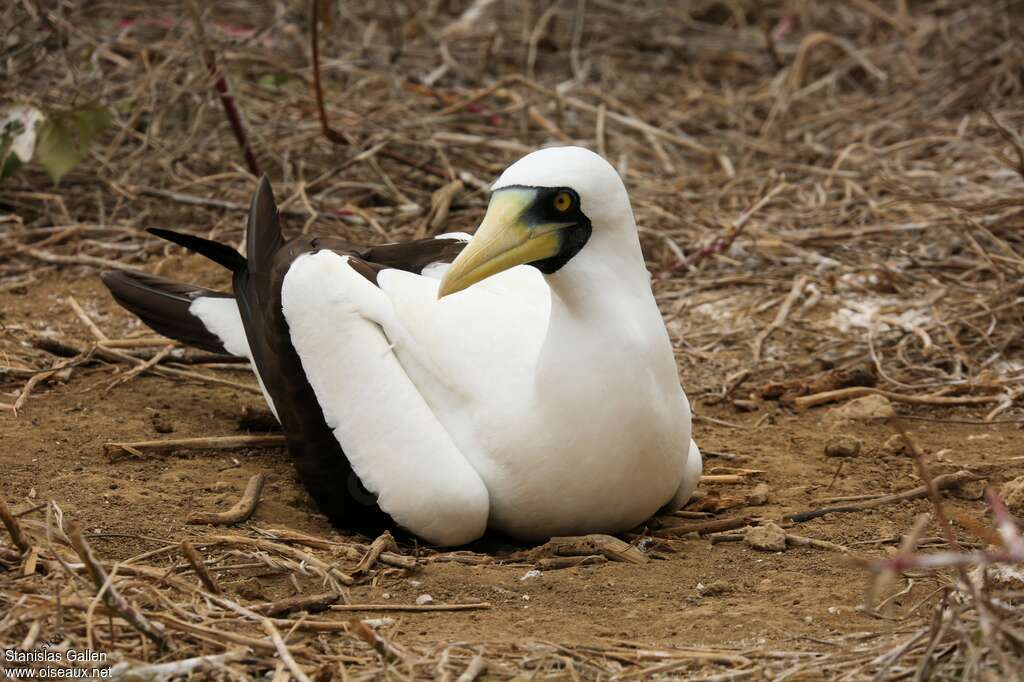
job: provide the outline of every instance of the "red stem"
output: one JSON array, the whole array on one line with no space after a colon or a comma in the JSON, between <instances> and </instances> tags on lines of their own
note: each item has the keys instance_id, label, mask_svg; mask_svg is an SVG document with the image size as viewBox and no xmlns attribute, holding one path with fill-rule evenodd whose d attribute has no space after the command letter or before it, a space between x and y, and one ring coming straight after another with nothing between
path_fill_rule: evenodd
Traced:
<instances>
[{"instance_id":1,"label":"red stem","mask_svg":"<svg viewBox=\"0 0 1024 682\"><path fill-rule=\"evenodd\" d=\"M230 92L226 78L222 72L218 73L217 65L213 58L213 51L205 51L207 66L211 75L216 75L215 86L219 95L227 117L243 155L250 173L257 177L261 177L262 173L249 142L242 120L234 99Z\"/></svg>"},{"instance_id":2,"label":"red stem","mask_svg":"<svg viewBox=\"0 0 1024 682\"><path fill-rule=\"evenodd\" d=\"M207 45L202 17L197 0L190 0L187 4L194 23L202 56L209 73L214 79L216 89L237 142L244 155L245 161L250 173L257 177L262 175L260 167L253 152L246 133L243 121L227 82L226 75L218 68L214 52Z\"/></svg>"},{"instance_id":3,"label":"red stem","mask_svg":"<svg viewBox=\"0 0 1024 682\"><path fill-rule=\"evenodd\" d=\"M311 11L311 43L313 82L316 102L323 135L332 143L341 145L348 144L348 140L340 133L330 127L325 106L322 87L319 48L319 29L320 19L326 12L330 0L312 0ZM448 174L442 169L426 162L420 162L405 155L382 147L377 153L380 156L391 159L412 168L443 179L448 180Z\"/></svg>"},{"instance_id":4,"label":"red stem","mask_svg":"<svg viewBox=\"0 0 1024 682\"><path fill-rule=\"evenodd\" d=\"M321 82L321 74L319 52L319 27L321 14L325 14L329 0L313 0L311 11L311 41L313 82L317 107L323 134L331 142L337 144L346 144L347 142L343 136L332 129L328 123Z\"/></svg>"}]
</instances>

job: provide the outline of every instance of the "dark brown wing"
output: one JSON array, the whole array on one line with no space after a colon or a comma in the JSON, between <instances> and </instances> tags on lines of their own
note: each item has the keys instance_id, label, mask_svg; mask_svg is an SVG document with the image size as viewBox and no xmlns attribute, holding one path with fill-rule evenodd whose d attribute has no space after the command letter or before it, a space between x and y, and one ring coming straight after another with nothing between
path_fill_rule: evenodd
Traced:
<instances>
[{"instance_id":1,"label":"dark brown wing","mask_svg":"<svg viewBox=\"0 0 1024 682\"><path fill-rule=\"evenodd\" d=\"M370 281L376 283L376 274L387 269L394 269L419 274L431 263L450 262L465 248L466 242L460 239L447 239L431 238L399 243L360 247L340 238L317 236L300 236L289 241L276 255L275 270L282 279L293 261L301 255L326 250L353 257L353 266Z\"/></svg>"},{"instance_id":2,"label":"dark brown wing","mask_svg":"<svg viewBox=\"0 0 1024 682\"><path fill-rule=\"evenodd\" d=\"M400 244L359 248L344 240L335 238L302 236L283 243L277 211L268 183L263 182L254 199L250 218L249 261L267 264L261 273L236 275L235 288L254 361L277 410L299 476L319 507L336 525L371 533L393 525L390 518L378 507L375 497L365 489L353 471L340 444L327 424L292 342L282 306L281 291L284 279L293 262L300 256L326 249L353 257L352 264L369 280L375 282L379 271L390 268L419 273L430 263L453 260L466 244L460 240L430 239ZM272 256L263 251L265 245L278 245Z\"/></svg>"},{"instance_id":3,"label":"dark brown wing","mask_svg":"<svg viewBox=\"0 0 1024 682\"><path fill-rule=\"evenodd\" d=\"M433 263L453 261L466 246L466 242L460 239L432 238L400 243L368 247L357 252L358 257L383 269L392 268L420 274L425 267Z\"/></svg>"},{"instance_id":4,"label":"dark brown wing","mask_svg":"<svg viewBox=\"0 0 1024 682\"><path fill-rule=\"evenodd\" d=\"M146 273L124 270L115 270L102 273L101 279L121 306L134 313L149 327L160 334L180 341L191 346L215 353L228 354L219 338L205 327L198 317L191 314L190 307L196 299L209 297L220 298L232 298L231 294L222 293L193 285L181 283Z\"/></svg>"},{"instance_id":5,"label":"dark brown wing","mask_svg":"<svg viewBox=\"0 0 1024 682\"><path fill-rule=\"evenodd\" d=\"M431 263L452 261L466 244L457 239L428 239L399 244L359 247L338 238L301 236L285 243L270 183L263 177L251 203L247 227L247 253L245 259L230 247L197 236L153 229L157 235L203 255L233 271L234 296L250 348L252 360L278 414L298 475L321 509L336 525L369 533L394 525L354 474L341 446L328 426L292 342L282 306L281 287L291 264L300 256L326 249L351 257L354 268L374 284L380 271L393 268L418 273ZM224 352L222 345L187 309L196 296L228 296L215 292L140 273L114 272L103 276L118 302L134 312L157 331L209 351Z\"/></svg>"}]
</instances>

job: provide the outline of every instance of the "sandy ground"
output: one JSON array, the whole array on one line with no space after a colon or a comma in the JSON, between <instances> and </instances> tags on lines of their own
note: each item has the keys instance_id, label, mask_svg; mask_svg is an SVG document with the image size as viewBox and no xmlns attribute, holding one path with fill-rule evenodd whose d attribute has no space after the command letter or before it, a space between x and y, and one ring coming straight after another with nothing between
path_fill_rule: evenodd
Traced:
<instances>
[{"instance_id":1,"label":"sandy ground","mask_svg":"<svg viewBox=\"0 0 1024 682\"><path fill-rule=\"evenodd\" d=\"M820 3L781 1L545 0L319 3L323 107L334 141L325 136L313 84L310 2L201 2L193 17L179 3L1 2L0 107L26 102L58 117L102 106L111 123L56 186L36 158L0 184L0 406L14 403L32 375L62 360L32 344L42 334L85 348L96 340L68 304L71 295L111 339L148 334L102 288L97 263L116 264L215 287L227 285L224 274L143 232L161 226L238 244L256 175L268 172L285 210L288 235L307 229L373 244L477 227L486 208L488 184L522 153L567 142L602 151L624 177L678 364L710 475L755 469L738 482L706 484L690 510L712 510L716 519L773 520L823 506L825 498L893 493L920 486L914 461L891 442L894 426L880 421L835 421L836 404L799 411L762 395L764 386L865 363L881 388L903 398L975 401L974 407L893 405L935 475L967 469L994 485L1021 474L1024 310L1024 160L1020 0ZM886 557L929 504L922 499L790 525L786 532L842 545L851 551L799 546L777 554L697 535L642 541L652 559L529 573L535 566L502 538L488 538L470 548L483 564L446 563L404 539L400 550L421 560L413 571L377 566L348 590L356 604L409 604L427 594L439 605L487 601L491 608L469 611L361 612L387 641L410 650L402 676L456 678L481 654L497 680L548 672L565 678L647 674L672 647L691 674L773 678L797 665L796 679L886 674L871 661L926 626L950 578L910 571L880 596L896 595L882 617L862 609L872 577L858 558ZM344 543L308 550L354 569L368 541L332 529L299 484L285 450L187 451L108 459L105 442L239 434L243 411L263 408L255 392L145 373L109 389L129 367L93 359L36 386L17 416L0 407L0 494L41 544L42 504L53 499L68 520L80 521L105 568L149 551L158 577L120 574L114 583L148 613L215 625L249 637L250 657L232 664L235 675L288 677L260 622L202 598L176 543L219 531L185 524L189 512L227 509L257 471L268 475L261 502L246 525L226 531L251 539L267 529L293 529ZM0 648L54 637L62 623L77 647L94 635L85 612L96 586L56 564L57 555L76 561L69 546L47 547L30 573L0 530ZM388 657L351 633L346 612L330 611L335 630L320 634L281 620L300 665L351 679L382 677ZM293 565L218 570L228 596L246 606L326 589ZM929 656L959 678L978 651L977 605L951 599L944 612L968 619L928 652L922 638L890 673L909 677ZM232 643L209 632L199 637L178 625L179 653L156 653L128 626L102 632L118 655L135 662L220 653ZM945 498L956 535L973 544L992 526L978 483ZM201 54L206 45L228 81L254 157L245 158ZM202 549L209 562L252 564L257 553L229 545ZM1011 670L995 650L1022 651L1009 634L979 659L986 670ZM859 455L826 457L825 445L838 436L860 440ZM194 371L254 385L245 368L196 366ZM659 518L624 539L660 536L680 518ZM56 594L83 599L65 621L52 606ZM770 491L762 504L745 501L762 484ZM778 320L757 354L754 341Z\"/></svg>"},{"instance_id":2,"label":"sandy ground","mask_svg":"<svg viewBox=\"0 0 1024 682\"><path fill-rule=\"evenodd\" d=\"M403 614L394 634L406 642L546 640L563 643L621 639L656 645L774 646L787 649L844 646L851 634L902 631L908 627L858 612L865 600L868 574L842 553L813 548L791 548L783 553L763 553L740 543L713 544L694 537L657 543L665 559L638 565L617 563L552 571L527 579L528 564L473 566L432 563L410 577L386 577L351 590L354 603L410 603L423 593L442 603L488 601L494 606L489 611ZM114 370L102 365L76 369L69 381L34 393L19 416L0 418L0 464L4 492L16 508L51 498L93 532L96 549L107 559L116 560L202 533L183 521L192 510L221 510L236 501L250 474L265 471L269 482L251 524L258 527L287 527L330 537L338 534L316 510L297 481L284 449L181 453L109 460L103 449L104 442L237 434L243 409L262 407L258 395L145 375L105 392ZM767 505L732 509L719 516L747 515L771 518L817 506L816 498L900 491L918 485L910 458L884 447L894 432L884 424L829 424L827 407L794 414L767 402L754 412L696 403L697 414L733 424L733 428L698 418L694 434L704 450L738 455L735 461L708 456L705 469L735 466L763 471L746 484L712 487L725 496L740 496L761 481L772 489ZM70 291L112 337L131 332L135 323L113 304L95 276L70 279L52 277L30 294L7 293L0 298L4 324L57 332L85 343L89 335L62 299ZM927 452L936 474L1003 461L1020 453L1024 438L1017 425L966 426L938 421L909 421L909 430ZM791 532L852 547L859 556L878 556L890 545L858 544L897 537L928 504L920 500L853 514L836 514L791 527ZM291 595L285 578L248 571L222 577L226 587L245 598L259 600ZM840 459L824 456L824 445L835 431L856 437L865 444L859 457ZM942 585L937 579L918 579L910 591L893 602L897 613L906 612ZM472 548L504 559L517 548L491 537ZM970 517L983 518L983 503L952 499L952 507ZM685 386L699 389L712 376L682 377ZM942 410L950 418L974 418L968 410ZM248 380L242 372L220 372L224 377ZM936 418L935 409L915 413Z\"/></svg>"}]
</instances>

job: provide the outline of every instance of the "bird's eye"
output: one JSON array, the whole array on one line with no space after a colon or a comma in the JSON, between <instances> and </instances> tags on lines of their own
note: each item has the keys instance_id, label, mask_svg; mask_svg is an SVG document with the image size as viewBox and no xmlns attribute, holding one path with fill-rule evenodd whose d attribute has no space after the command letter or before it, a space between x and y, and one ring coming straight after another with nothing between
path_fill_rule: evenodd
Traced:
<instances>
[{"instance_id":1,"label":"bird's eye","mask_svg":"<svg viewBox=\"0 0 1024 682\"><path fill-rule=\"evenodd\" d=\"M555 210L564 213L572 207L572 195L567 192L560 192L555 195Z\"/></svg>"}]
</instances>

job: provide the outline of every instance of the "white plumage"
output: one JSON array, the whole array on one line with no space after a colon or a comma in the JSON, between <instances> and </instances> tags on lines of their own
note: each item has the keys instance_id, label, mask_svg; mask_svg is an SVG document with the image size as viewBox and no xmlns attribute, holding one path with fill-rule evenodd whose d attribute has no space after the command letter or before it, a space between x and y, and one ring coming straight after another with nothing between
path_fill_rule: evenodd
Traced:
<instances>
[{"instance_id":1,"label":"white plumage","mask_svg":"<svg viewBox=\"0 0 1024 682\"><path fill-rule=\"evenodd\" d=\"M295 346L329 422L363 483L379 495L381 508L414 533L439 544L459 544L479 537L485 524L510 536L533 541L556 535L622 531L636 526L666 504L677 508L686 502L700 477L700 454L690 441L690 408L679 383L671 344L652 293L625 187L614 170L601 157L580 148L555 148L532 153L509 168L492 189L515 185L573 187L593 225L592 236L580 252L554 274L545 276L529 265L516 266L438 301L438 277L445 268L430 269L427 276L392 269L380 273L377 287L351 269L345 256L326 251L299 257L285 278L282 301Z\"/></svg>"},{"instance_id":2,"label":"white plumage","mask_svg":"<svg viewBox=\"0 0 1024 682\"><path fill-rule=\"evenodd\" d=\"M319 411L361 483L376 496L379 507L409 531L437 545L458 545L479 538L488 527L522 540L537 541L553 536L629 530L662 508L678 509L689 499L701 475L701 455L691 439L691 410L679 382L672 346L652 292L627 191L614 169L598 155L575 146L537 151L510 166L494 185L486 220L452 263L437 262L404 269L368 268L366 259L314 241L295 252L279 283L285 331L315 398L299 409ZM209 298L196 289L188 309L227 351L253 358L253 325L243 325L233 298ZM108 278L116 297L158 329L187 329L179 320L151 312L152 292L162 295L157 308L173 311L185 286L122 274ZM287 377L267 376L267 403L288 399L286 414L298 424ZM242 267L219 247L199 246L230 267ZM269 203L254 200L253 215L275 215L268 184ZM441 237L466 241L469 235L453 234ZM173 237L188 247L197 240ZM200 332L188 336L208 345ZM331 481L339 489L351 481Z\"/></svg>"}]
</instances>

